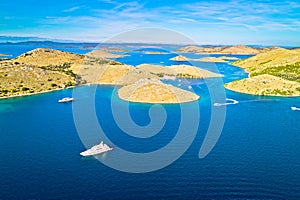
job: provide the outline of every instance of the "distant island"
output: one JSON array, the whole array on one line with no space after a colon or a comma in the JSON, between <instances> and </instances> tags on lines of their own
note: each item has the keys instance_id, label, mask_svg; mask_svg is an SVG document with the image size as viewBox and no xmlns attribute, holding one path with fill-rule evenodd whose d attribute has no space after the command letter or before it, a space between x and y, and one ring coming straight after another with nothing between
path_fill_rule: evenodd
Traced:
<instances>
[{"instance_id":1,"label":"distant island","mask_svg":"<svg viewBox=\"0 0 300 200\"><path fill-rule=\"evenodd\" d=\"M175 61L181 62L182 61L190 61L207 62L216 62L214 63L221 62L228 62L228 60L239 60L239 58L233 57L224 56L218 57L211 57L213 56L208 57L194 58L196 59L192 58L189 58L185 56L181 55L177 55L179 56L176 56L172 58L170 58L170 60Z\"/></svg>"},{"instance_id":2,"label":"distant island","mask_svg":"<svg viewBox=\"0 0 300 200\"><path fill-rule=\"evenodd\" d=\"M225 88L238 92L256 95L275 96L300 96L300 49L290 49L277 48L267 52L261 53L247 59L241 60L231 63L231 64L245 69L245 71L249 73L249 77L245 79L239 80L229 83L225 84Z\"/></svg>"},{"instance_id":3,"label":"distant island","mask_svg":"<svg viewBox=\"0 0 300 200\"><path fill-rule=\"evenodd\" d=\"M98 49L84 55L76 54L58 50L39 48L23 54L13 59L2 59L0 62L0 98L4 98L11 97L34 94L67 88L88 83L96 84L117 85L121 87L118 93L121 99L128 101L146 103L180 103L198 100L199 96L193 93L164 83L160 80L173 80L177 78L197 79L214 78L222 77L222 75L189 65L177 65L165 66L146 64L135 66L127 65L107 58L117 58L124 55L113 54L104 49L100 50ZM229 60L234 61L230 64L246 69L244 70L250 74L248 78L225 84L227 89L243 93L256 95L279 96L300 96L300 49L293 49L273 48L261 48L261 52L247 59L239 60L235 57L228 56L214 57L206 57L194 60L205 62L224 62ZM190 58L180 55L172 59L176 61L183 60L190 60ZM163 91L167 95L161 95Z\"/></svg>"},{"instance_id":4,"label":"distant island","mask_svg":"<svg viewBox=\"0 0 300 200\"><path fill-rule=\"evenodd\" d=\"M191 59L181 55L177 55L179 56L176 56L172 58L168 59L170 60L175 61L188 61L193 59Z\"/></svg>"},{"instance_id":5,"label":"distant island","mask_svg":"<svg viewBox=\"0 0 300 200\"><path fill-rule=\"evenodd\" d=\"M201 97L191 92L161 82L160 79L177 78L175 77L188 78L206 78L221 77L222 75L192 66L186 65L164 66L148 65L132 66L111 60L106 59L111 57L115 58L119 56L108 52L104 50L95 50L85 55L81 55L52 49L38 48L20 55L17 58L0 61L0 79L1 83L0 88L0 97L12 97L33 94L66 88L87 83L115 85L122 86L119 92L120 98L128 101L146 103L181 103L198 100Z\"/></svg>"},{"instance_id":6,"label":"distant island","mask_svg":"<svg viewBox=\"0 0 300 200\"><path fill-rule=\"evenodd\" d=\"M86 56L102 59L115 58L121 58L125 56L126 55L115 54L109 53L114 51L110 51L99 49L95 49L97 50L94 50L86 54ZM119 50L118 52L120 52Z\"/></svg>"},{"instance_id":7,"label":"distant island","mask_svg":"<svg viewBox=\"0 0 300 200\"><path fill-rule=\"evenodd\" d=\"M269 51L275 49L279 48L278 47L262 48L255 48L243 45L237 45L233 46L220 46L216 47L214 46L209 47L193 46L187 46L180 48L174 51L179 52L193 53L202 54L235 54L244 55L244 54L248 55L252 54L256 54Z\"/></svg>"}]
</instances>

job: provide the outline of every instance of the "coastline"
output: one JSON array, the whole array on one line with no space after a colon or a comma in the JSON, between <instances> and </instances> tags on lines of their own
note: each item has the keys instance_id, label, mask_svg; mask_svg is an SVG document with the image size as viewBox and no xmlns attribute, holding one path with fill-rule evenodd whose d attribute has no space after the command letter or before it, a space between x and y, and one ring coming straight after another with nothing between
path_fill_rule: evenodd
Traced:
<instances>
[{"instance_id":1,"label":"coastline","mask_svg":"<svg viewBox=\"0 0 300 200\"><path fill-rule=\"evenodd\" d=\"M246 78L234 81L224 84L224 87L229 90L240 93L245 94L260 96L289 97L299 97L300 93L299 89L300 87L300 83L283 79L278 77L267 74L260 75L252 77L250 73L249 72L248 78Z\"/></svg>"},{"instance_id":2,"label":"coastline","mask_svg":"<svg viewBox=\"0 0 300 200\"><path fill-rule=\"evenodd\" d=\"M240 91L234 90L230 88L229 88L226 86L224 86L224 88L230 91L235 92L241 94L254 96L258 97L256 96L267 97L271 97L269 98L273 97L288 98L296 98L300 97L300 93L299 95L277 95L273 94L267 95L261 95L253 93L248 93Z\"/></svg>"},{"instance_id":3,"label":"coastline","mask_svg":"<svg viewBox=\"0 0 300 200\"><path fill-rule=\"evenodd\" d=\"M28 96L32 96L42 94L49 93L57 91L65 90L70 89L72 89L79 86L81 86L83 85L80 85L76 86L72 86L65 88L61 88L45 91L36 92L32 93L22 94L11 96L4 97L0 97L0 101L2 100L16 98L24 97Z\"/></svg>"},{"instance_id":4,"label":"coastline","mask_svg":"<svg viewBox=\"0 0 300 200\"><path fill-rule=\"evenodd\" d=\"M240 60L230 63L232 65L244 69L245 72L248 73L248 77L240 80L233 81L224 85L225 88L233 91L245 94L265 96L296 97L300 96L300 82L296 80L299 73L298 66L299 59L297 55L299 54L299 50L290 50L279 48L267 52L264 52L252 57L242 60Z\"/></svg>"}]
</instances>

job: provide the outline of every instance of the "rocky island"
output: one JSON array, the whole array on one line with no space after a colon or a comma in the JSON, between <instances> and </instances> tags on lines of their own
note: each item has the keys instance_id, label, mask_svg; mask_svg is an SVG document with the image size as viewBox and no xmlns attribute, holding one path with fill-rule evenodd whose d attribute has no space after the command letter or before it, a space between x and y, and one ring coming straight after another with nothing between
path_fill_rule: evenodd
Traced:
<instances>
[{"instance_id":1,"label":"rocky island","mask_svg":"<svg viewBox=\"0 0 300 200\"><path fill-rule=\"evenodd\" d=\"M204 78L221 77L221 75L202 69L193 66L185 65L162 66L148 65L132 66L111 60L109 60L105 57L111 57L110 53L99 50L94 51L85 55L81 55L57 50L39 48L23 54L16 58L0 61L0 97L9 97L32 94L65 88L86 83L117 85L122 86L119 92L120 98L129 101L145 103L181 103L198 100L201 97L191 92L161 82L160 79L164 79L166 76L188 78Z\"/></svg>"},{"instance_id":2,"label":"rocky island","mask_svg":"<svg viewBox=\"0 0 300 200\"><path fill-rule=\"evenodd\" d=\"M179 56L176 56L170 59L170 60L175 61L187 61L191 60L191 59L181 55L177 55Z\"/></svg>"},{"instance_id":3,"label":"rocky island","mask_svg":"<svg viewBox=\"0 0 300 200\"><path fill-rule=\"evenodd\" d=\"M232 63L233 65L244 68L249 74L248 78L232 82L224 85L226 88L238 92L256 95L277 96L300 96L300 50L298 49L289 50L289 49L278 48L267 52L261 53L247 59L237 61Z\"/></svg>"},{"instance_id":4,"label":"rocky island","mask_svg":"<svg viewBox=\"0 0 300 200\"><path fill-rule=\"evenodd\" d=\"M119 89L118 94L121 99L132 102L147 103L170 104L183 103L197 100L201 97L193 93L173 86L169 84L165 84L160 81L156 79L140 79L140 80L130 85L125 86Z\"/></svg>"},{"instance_id":5,"label":"rocky island","mask_svg":"<svg viewBox=\"0 0 300 200\"><path fill-rule=\"evenodd\" d=\"M97 49L95 50L94 50L86 54L86 56L92 57L95 58L103 59L116 58L121 58L125 56L126 55L124 55L109 53L114 51L110 51L101 49Z\"/></svg>"},{"instance_id":6,"label":"rocky island","mask_svg":"<svg viewBox=\"0 0 300 200\"><path fill-rule=\"evenodd\" d=\"M195 61L204 62L212 62L217 63L222 62L220 63L224 62L228 62L227 61L221 58L213 57L202 57L204 58L194 59Z\"/></svg>"},{"instance_id":7,"label":"rocky island","mask_svg":"<svg viewBox=\"0 0 300 200\"><path fill-rule=\"evenodd\" d=\"M239 60L239 58L233 57L224 56L218 57L214 57L210 56L208 57L194 58L196 59L186 57L181 55L174 57L169 60L181 62L182 61L190 61L207 62L212 62L216 63L221 62L228 62L228 60Z\"/></svg>"},{"instance_id":8,"label":"rocky island","mask_svg":"<svg viewBox=\"0 0 300 200\"><path fill-rule=\"evenodd\" d=\"M19 56L18 58L0 61L0 97L10 97L43 92L74 86L77 82L81 82L71 68L74 66L80 65L83 61L84 56L56 50L46 49L35 49Z\"/></svg>"}]
</instances>

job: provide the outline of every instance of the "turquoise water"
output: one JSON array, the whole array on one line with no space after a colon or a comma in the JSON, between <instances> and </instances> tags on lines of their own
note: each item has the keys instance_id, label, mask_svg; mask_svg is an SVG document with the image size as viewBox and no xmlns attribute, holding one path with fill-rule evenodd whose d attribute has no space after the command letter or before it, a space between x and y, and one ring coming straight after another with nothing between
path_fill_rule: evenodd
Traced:
<instances>
[{"instance_id":1,"label":"turquoise water","mask_svg":"<svg viewBox=\"0 0 300 200\"><path fill-rule=\"evenodd\" d=\"M108 167L94 158L83 158L78 154L85 149L76 130L72 108L87 99L90 89L94 86L85 86L75 89L82 92L82 96L72 104L59 104L56 100L73 95L74 89L53 92L39 95L10 99L0 101L0 199L94 199L98 198L111 199L300 199L300 147L300 112L290 110L290 106L300 106L300 98L261 97L226 91L227 97L238 100L239 104L227 106L226 119L222 133L215 147L204 159L199 159L198 154L209 125L212 110L209 93L204 80L196 80L188 81L182 80L181 88L191 84L194 91L202 97L197 103L200 107L200 118L199 127L196 136L191 145L181 157L169 166L154 172L136 174L121 172ZM117 125L111 111L111 101L121 108L127 105L113 95L114 87L98 86L96 90L95 101L95 108L99 123L113 144L131 152L150 152L160 149L169 143L175 136L179 126L180 114L180 105L168 105L164 106L167 116L166 124L158 134L149 138L135 138L124 133ZM136 52L130 57L121 59L129 64L149 63L172 64L168 59L173 54L159 55L144 55ZM133 104L129 105L131 117L139 125L146 125L151 122L148 113L151 105ZM238 79L248 76L240 69L226 64L216 64L220 72L225 75L224 82ZM118 154L118 150L107 153L102 159L107 159ZM212 64L194 63L208 69L214 70ZM194 110L186 104L192 115ZM179 84L175 80L172 84Z\"/></svg>"}]
</instances>

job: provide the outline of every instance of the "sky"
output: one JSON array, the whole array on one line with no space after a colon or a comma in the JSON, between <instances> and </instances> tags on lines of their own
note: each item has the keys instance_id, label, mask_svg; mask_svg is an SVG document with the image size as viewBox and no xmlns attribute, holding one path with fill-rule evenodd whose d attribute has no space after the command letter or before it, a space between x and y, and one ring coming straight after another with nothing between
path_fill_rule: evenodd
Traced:
<instances>
[{"instance_id":1,"label":"sky","mask_svg":"<svg viewBox=\"0 0 300 200\"><path fill-rule=\"evenodd\" d=\"M46 38L71 40L93 42L114 41L111 39L130 32L146 28L164 29L183 35L198 44L246 44L300 46L300 1L260 1L242 0L220 1L182 0L147 0L149 1L129 0L120 1L112 0L53 0L49 1L33 0L10 0L0 2L0 35L15 36L33 36ZM145 34L141 40L147 41L147 37L151 36L148 42L153 42L153 30ZM167 33L166 38L170 38Z\"/></svg>"}]
</instances>

